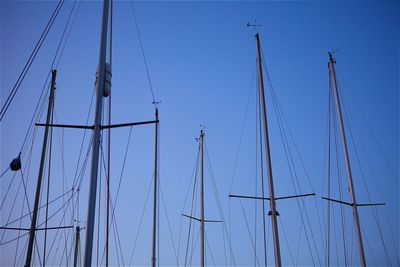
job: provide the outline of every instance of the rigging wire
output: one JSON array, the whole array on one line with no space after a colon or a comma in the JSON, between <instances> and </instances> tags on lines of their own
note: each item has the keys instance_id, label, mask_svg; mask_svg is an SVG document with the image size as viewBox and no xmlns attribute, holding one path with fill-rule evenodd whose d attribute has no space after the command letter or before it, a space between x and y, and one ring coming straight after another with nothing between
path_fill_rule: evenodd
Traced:
<instances>
[{"instance_id":1,"label":"rigging wire","mask_svg":"<svg viewBox=\"0 0 400 267\"><path fill-rule=\"evenodd\" d=\"M211 183L214 193L216 200L217 206L220 214L221 222L226 233L228 241L230 251L232 254L232 258L234 265L236 267L236 263L235 259L233 255L233 250L232 248L230 235L228 235L228 230L225 222L226 222L223 211L218 191L215 180L214 174L211 165L210 157L209 156L207 146L205 141L204 140L204 144L206 159L206 164L208 168L209 174L210 172Z\"/></svg>"},{"instance_id":2,"label":"rigging wire","mask_svg":"<svg viewBox=\"0 0 400 267\"><path fill-rule=\"evenodd\" d=\"M347 107L345 101L342 101L344 105L344 112L347 124L347 128L349 129L350 137L350 138L352 142L358 165L359 166L362 179L368 198L369 202L372 203L372 201L371 196L366 183L365 176L361 163L358 152L357 151L355 142L352 129L350 125L349 117L352 121L352 116ZM377 208L376 206L373 206L372 209L375 221L376 222L380 237L384 251L387 262L388 265L391 266L391 262L389 257L388 254L386 245L384 241L382 231L382 227L379 218ZM343 100L342 96L341 99Z\"/></svg>"},{"instance_id":3,"label":"rigging wire","mask_svg":"<svg viewBox=\"0 0 400 267\"><path fill-rule=\"evenodd\" d=\"M145 211L147 206L149 195L150 195L151 187L153 180L149 185L148 189L144 206L142 210L142 212L139 224L138 230L136 234L132 251L131 256L129 262L129 266L130 264L131 266L134 255L138 239L142 223Z\"/></svg>"},{"instance_id":4,"label":"rigging wire","mask_svg":"<svg viewBox=\"0 0 400 267\"><path fill-rule=\"evenodd\" d=\"M210 257L211 255L211 259L212 261L214 266L216 266L214 258L211 250L210 245L207 238L206 234L205 233L205 238L207 247L209 251Z\"/></svg>"},{"instance_id":5,"label":"rigging wire","mask_svg":"<svg viewBox=\"0 0 400 267\"><path fill-rule=\"evenodd\" d=\"M46 262L46 251L47 235L47 231L48 223L47 225L48 219L48 209L49 205L48 204L49 200L51 175L51 161L52 155L53 131L53 127L50 127L50 133L48 157L48 163L47 184L46 204L45 217L45 224L44 237L43 258L43 266L45 266ZM54 116L54 108L55 96L53 96L53 102L52 100L51 115L50 124L53 124Z\"/></svg>"},{"instance_id":6,"label":"rigging wire","mask_svg":"<svg viewBox=\"0 0 400 267\"><path fill-rule=\"evenodd\" d=\"M255 75L254 74L257 68L255 64L251 77L252 77L251 85L249 89L246 105L244 115L243 117L241 130L239 140L238 146L236 152L234 163L234 166L232 174L231 179L229 190L229 193L231 193L238 163L239 157L239 152L241 147L243 136L245 126L247 117L247 114L252 93L254 90L253 86L254 86ZM228 220L229 226L229 230L227 234L229 234L232 238L231 225L231 200L229 197L228 205L228 209L229 211L228 216L229 222ZM232 252L230 252L230 263L232 266Z\"/></svg>"},{"instance_id":7,"label":"rigging wire","mask_svg":"<svg viewBox=\"0 0 400 267\"><path fill-rule=\"evenodd\" d=\"M167 212L165 201L164 195L162 189L160 181L159 183L160 191L163 205L167 221L169 232L173 247L174 251L174 253L176 260L177 266L179 266L179 259L177 254L175 244L172 235L171 226L169 218Z\"/></svg>"},{"instance_id":8,"label":"rigging wire","mask_svg":"<svg viewBox=\"0 0 400 267\"><path fill-rule=\"evenodd\" d=\"M258 196L258 178L258 162L259 164L258 153L259 148L258 139L258 134L260 125L258 115L259 117L260 112L255 112L256 114L255 123L256 127L255 136L255 175L254 180L255 178L255 185L254 196ZM258 203L257 199L254 199L254 241L255 245L254 254L254 266L256 266L257 262L257 207ZM259 110L259 101L257 101L258 97L258 94L256 94L256 111ZM264 212L266 211L262 208L262 215L265 216ZM263 228L264 234L265 237L265 223ZM261 169L262 167L262 162L260 159ZM265 220L262 221L265 222ZM267 264L267 262L264 263Z\"/></svg>"},{"instance_id":9,"label":"rigging wire","mask_svg":"<svg viewBox=\"0 0 400 267\"><path fill-rule=\"evenodd\" d=\"M347 88L346 92L348 92L352 99L355 104L355 106L361 115L361 116L367 127L380 151L388 166L394 178L397 185L398 186L400 186L400 183L399 178L396 174L390 162L378 140L378 139L372 128L368 122L364 113L363 113L361 108L356 99L352 93L348 84L341 73L339 69L336 67L337 72L338 72L340 77L343 81L345 85Z\"/></svg>"},{"instance_id":10,"label":"rigging wire","mask_svg":"<svg viewBox=\"0 0 400 267\"><path fill-rule=\"evenodd\" d=\"M11 91L4 104L0 111L0 121L2 120L8 109L11 103L20 87L20 86L31 66L44 41L60 11L65 1L66 0L60 0L52 14L52 15L34 48L30 55L30 56L19 76Z\"/></svg>"},{"instance_id":11,"label":"rigging wire","mask_svg":"<svg viewBox=\"0 0 400 267\"><path fill-rule=\"evenodd\" d=\"M194 177L197 176L197 171L199 158L199 154L197 152L197 154L191 177L190 182L187 188L184 203L181 212L181 214L183 214L186 204L192 182L196 183L197 182L193 180L197 178ZM180 222L179 232L178 243L178 258L179 260L180 250L182 224L182 217L181 215Z\"/></svg>"},{"instance_id":12,"label":"rigging wire","mask_svg":"<svg viewBox=\"0 0 400 267\"><path fill-rule=\"evenodd\" d=\"M291 249L290 248L286 233L284 229L282 220L279 216L278 222L279 221L282 231L284 235L285 240L289 253L290 257L292 261L293 266L296 266L296 264L295 264Z\"/></svg>"},{"instance_id":13,"label":"rigging wire","mask_svg":"<svg viewBox=\"0 0 400 267\"><path fill-rule=\"evenodd\" d=\"M297 195L298 189L301 193L300 187L291 152L290 153L289 145L284 128L284 125L282 121L282 113L280 110L278 101L274 90L272 84L268 70L264 61L262 61L264 66L264 71L265 71L268 83L271 90L271 94L277 119L282 142L285 153L286 158L288 165L293 187ZM309 218L305 204L303 199L300 200L303 206L307 221L310 231L313 243L320 266L321 264L319 255L312 230L311 224ZM302 210L298 198L296 200L301 217L302 221L302 224L306 227L304 223L303 215L301 211ZM305 228L306 239L309 247L309 251L313 261L314 262L313 256L308 239L307 232ZM296 179L298 188L297 190L294 182L293 175Z\"/></svg>"},{"instance_id":14,"label":"rigging wire","mask_svg":"<svg viewBox=\"0 0 400 267\"><path fill-rule=\"evenodd\" d=\"M64 28L54 56L47 76L45 81L40 95L32 117L30 122L21 147L20 152L23 154L24 147L28 137L33 127L33 122L39 120L44 109L46 96L48 95L48 90L44 90L48 86L51 73L52 69L54 68L54 64L56 60L58 55L59 55L57 63L55 66L58 67L71 32L73 26L79 10L81 1L79 3L78 7L76 11L69 30L66 37L64 41L65 34L71 19L75 6L77 0L74 0L74 3L69 14L66 24ZM64 40L63 47L60 53L59 52L62 44ZM40 110L39 108L40 105Z\"/></svg>"},{"instance_id":15,"label":"rigging wire","mask_svg":"<svg viewBox=\"0 0 400 267\"><path fill-rule=\"evenodd\" d=\"M262 119L261 112L262 112L261 105L261 101L260 97L257 97L258 101L257 100L258 116L258 120L259 140L260 148L259 152L260 156L260 163L261 185L261 190L262 204L262 208L261 213L262 211L263 232L264 254L264 266L267 266L268 261L267 260L267 252L266 231L266 225L265 210L266 212L265 206L265 202L264 198L265 194L264 179L264 170L262 162L263 162L263 150L261 146L262 144L262 133L263 133L261 125L261 117ZM265 151L265 153L269 153L269 151ZM259 90L261 90L260 87Z\"/></svg>"},{"instance_id":16,"label":"rigging wire","mask_svg":"<svg viewBox=\"0 0 400 267\"><path fill-rule=\"evenodd\" d=\"M328 157L328 175L327 173L328 179L328 198L331 198L331 126L332 106L331 108L332 100L331 102L332 95L331 91L329 88L328 105L328 116L327 123L328 121L327 130L327 137ZM327 234L326 243L327 241L326 248L326 256L327 266L330 266L330 224L331 220L330 218L331 202L327 200ZM324 162L325 164L325 160L324 158Z\"/></svg>"},{"instance_id":17,"label":"rigging wire","mask_svg":"<svg viewBox=\"0 0 400 267\"><path fill-rule=\"evenodd\" d=\"M197 186L198 168L200 156L200 145L198 148L197 159L195 167L194 180L193 184L191 208L190 211L190 216L194 216L192 215L196 212L194 210L196 207L195 201L196 201ZM192 225L192 220L189 220L188 235L188 236L186 244L185 261L184 266L188 266L188 255L189 245L191 233L192 232L193 232L194 235L194 229L191 231Z\"/></svg>"},{"instance_id":18,"label":"rigging wire","mask_svg":"<svg viewBox=\"0 0 400 267\"><path fill-rule=\"evenodd\" d=\"M337 127L338 123L337 119L335 115L336 114L334 108L334 102L331 106L333 110L333 122L335 146L336 164L337 172L338 184L339 194L340 200L343 200L342 185L342 177L339 165L340 160L339 159L340 157L338 145L338 135L339 135ZM345 266L349 266L348 264L346 244L346 240L345 215L343 207L341 204L340 209L341 227L342 231L343 251L344 258L345 262ZM334 101L332 97L331 99L332 102ZM330 89L332 90L332 86Z\"/></svg>"},{"instance_id":19,"label":"rigging wire","mask_svg":"<svg viewBox=\"0 0 400 267\"><path fill-rule=\"evenodd\" d=\"M352 100L362 117L364 122L369 130L373 138L384 158L390 170L395 178L397 178L385 154L369 124L359 105L351 92L350 88L347 83L342 74L341 78L344 82L347 88ZM353 117L348 104L343 101L344 105L344 108L347 113L345 113L353 144L357 159L358 164L362 175L364 185L370 202L372 202L371 199L366 182L363 170L362 169L360 161L359 156L356 149L356 145L354 141L353 133L350 127L350 120L354 126L356 121ZM379 185L378 180L375 173L361 137L361 136L355 127L355 133L358 138L372 175L381 198L385 202L385 198L383 194ZM387 261L387 263L390 263L390 259L388 255L387 249L384 241L380 222L378 214L377 208L375 205L372 210L374 215L375 221L377 225ZM393 237L394 237L392 228L391 221L389 217L387 206L385 206L386 215L388 219L388 224L391 235L394 248L396 247L396 243ZM396 255L397 264L400 264L398 252L396 249L394 249Z\"/></svg>"},{"instance_id":20,"label":"rigging wire","mask_svg":"<svg viewBox=\"0 0 400 267\"><path fill-rule=\"evenodd\" d=\"M106 239L105 243L106 249L106 266L108 267L109 263L109 221L110 199L110 184L111 162L111 129L109 128L107 132L107 163L106 186ZM110 22L109 26L110 30L109 43L109 61L110 67L112 70L112 61L113 27L113 0L110 0ZM111 102L112 93L110 92L108 100L108 125L111 125L111 108L112 100Z\"/></svg>"},{"instance_id":21,"label":"rigging wire","mask_svg":"<svg viewBox=\"0 0 400 267\"><path fill-rule=\"evenodd\" d=\"M143 41L140 32L139 28L136 14L135 9L133 3L133 1L132 0L130 1L131 5L131 9L134 17L135 25L139 39L142 55L144 62L147 76L151 93L154 106L157 107L157 106L159 102L158 99L156 102L156 100L152 84L149 72L147 61L144 50Z\"/></svg>"},{"instance_id":22,"label":"rigging wire","mask_svg":"<svg viewBox=\"0 0 400 267\"><path fill-rule=\"evenodd\" d=\"M244 219L245 219L246 227L251 243L253 248L255 257L256 257L256 261L258 265L259 267L260 265L259 260L257 255L256 250L255 244L252 237L249 225L246 214L245 213L243 205L242 200L243 199L239 198L240 203Z\"/></svg>"}]
</instances>

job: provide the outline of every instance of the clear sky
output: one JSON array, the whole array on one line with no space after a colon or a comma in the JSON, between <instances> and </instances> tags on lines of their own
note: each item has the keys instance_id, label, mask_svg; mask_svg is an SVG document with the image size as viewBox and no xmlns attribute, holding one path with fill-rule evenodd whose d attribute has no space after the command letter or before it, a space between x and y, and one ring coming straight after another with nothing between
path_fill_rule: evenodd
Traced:
<instances>
[{"instance_id":1,"label":"clear sky","mask_svg":"<svg viewBox=\"0 0 400 267\"><path fill-rule=\"evenodd\" d=\"M256 260L246 225L248 221L260 264L263 265L260 203L256 220L254 201L242 200L245 218L239 200L228 198L228 193L250 195L255 194L256 154L256 119L255 52L254 29L245 26L257 19L264 59L276 93L308 174L308 180L298 157L295 163L302 194L314 192L317 196L304 199L310 222L308 229L313 257L310 255L296 199L279 202L281 251L283 264L316 265L324 264L326 204L320 197L326 195L325 147L329 84L328 67L328 51L336 50L337 72L346 109L353 116L350 120L354 135L359 132L363 143L357 143L362 171L358 167L356 155L349 139L356 191L360 203L377 202L386 202L386 207L377 207L382 231L378 231L372 208L359 208L368 265L398 265L395 250L399 251L399 51L400 5L398 1L211 1L203 2L137 1L134 5L155 97L160 101L160 179L165 203L160 199L160 231L159 254L160 265L177 265L174 250L179 251L179 265L184 264L189 221L180 214L190 212L190 198L185 202L196 160L200 125L206 125L206 145L235 259L236 265L254 265ZM85 124L92 94L98 60L101 13L101 1L66 1L1 124L0 172L7 168L11 160L18 155L71 8L79 9L58 67L55 120L59 123ZM130 128L112 130L111 195L115 201L120 175L122 179L117 202L116 216L124 263L129 264L153 172L154 127L147 125L133 128L123 174L121 174ZM112 123L118 123L154 119L154 107L130 1L115 1L113 18L112 89ZM1 1L0 6L0 46L1 106L5 101L57 3L53 1ZM83 131L67 129L54 131L50 200L71 189L74 180ZM281 142L270 92L266 92L276 196L295 195ZM1 226L27 212L21 174L8 171L1 179ZM223 265L232 263L227 247L226 235L221 224L211 224L207 226L207 265ZM150 265L151 251L152 197L149 197L131 265ZM43 130L38 129L32 151L31 164L29 168L29 141L22 156L28 199L32 208ZM331 204L335 215L331 245L332 262L344 265L343 245L339 204ZM344 206L345 225L349 264L359 264L350 207ZM214 196L210 173L206 169L206 218L222 219ZM79 216L75 218L85 225L89 168L86 168L79 196ZM17 241L1 246L0 265L13 265ZM114 229L111 234L110 265L123 264L117 253ZM104 171L101 180L101 242L104 236ZM50 259L56 265L65 260L55 250L65 248L56 241ZM271 229L268 222L268 264L274 264ZM341 160L342 181L344 186L343 200L349 200L344 164ZM194 241L193 265L198 265L198 242ZM16 231L2 236L0 244L17 236ZM61 199L50 207L50 213L54 212L63 204ZM58 214L48 225L59 225L62 217ZM14 222L13 227L30 227L27 216L20 226ZM23 252L26 238L21 238L18 249ZM43 233L39 233L38 242L42 252ZM335 187L331 198L340 199ZM89 130L84 143L84 153L88 145ZM381 233L385 241L386 252L380 237ZM93 119L93 111L89 116L89 125ZM72 235L74 231L64 231L65 235ZM292 154L297 153L291 141ZM199 225L194 223L196 237ZM71 224L68 217L62 224ZM66 217L72 213L69 205ZM81 240L83 247L85 230Z\"/></svg>"}]
</instances>

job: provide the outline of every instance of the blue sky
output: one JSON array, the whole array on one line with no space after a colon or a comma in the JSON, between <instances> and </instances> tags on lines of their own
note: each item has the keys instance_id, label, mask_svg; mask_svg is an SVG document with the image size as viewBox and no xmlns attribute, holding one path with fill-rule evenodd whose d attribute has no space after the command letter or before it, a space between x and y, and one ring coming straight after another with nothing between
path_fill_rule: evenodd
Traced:
<instances>
[{"instance_id":1,"label":"blue sky","mask_svg":"<svg viewBox=\"0 0 400 267\"><path fill-rule=\"evenodd\" d=\"M270 1L173 2L165 1L155 2L139 1L134 4L147 61L156 97L160 102L160 177L175 247L181 230L182 234L179 264L183 264L183 254L187 232L187 220L181 218L181 211L188 212L188 203L183 207L195 162L200 124L206 125L206 142L225 217L231 228L232 247L238 265L254 265L254 255L239 201L228 199L228 193L253 194L255 185L255 112L256 106L254 30L245 25L257 19L264 58L275 90L311 180L311 187L297 161L302 192L309 193L314 187L317 197L305 200L313 227L319 228L315 202L322 211L322 197L326 192L326 176L323 172L329 80L327 67L329 50L336 49L337 71L344 98L356 123L352 127L360 133L377 177L378 189L373 174L366 174L366 182L373 201L386 202L387 206L379 210L390 261L397 262L388 222L392 224L394 239L399 249L399 5L396 1L334 1L286 2ZM58 69L56 107L56 120L60 123L85 124L92 94L98 57L101 7L101 2L82 1ZM114 7L113 52L112 119L114 123L154 119L154 110L130 2L117 0ZM2 1L1 6L1 101L4 102L57 3L50 1ZM153 126L142 126L133 129L117 207L117 217L125 263L130 256L153 171ZM20 151L27 128L49 70L51 61L73 2L69 0L64 6L1 125L1 172ZM53 167L54 187L51 196L56 197L71 184L74 176L82 135L79 130L55 131ZM291 249L288 249L281 230L282 259L285 266L292 263L289 251L295 253L300 246L298 264L312 265L303 233L298 247L300 221L296 200L277 203ZM270 93L266 93L276 195L294 195L280 139ZM112 189L115 196L130 129L115 129L112 138ZM387 263L372 213L364 208L360 212L361 222L368 235L368 243L380 245L372 257L366 247L367 263L381 265ZM151 200L148 201L133 263L147 266L150 262L151 234ZM160 265L176 265L165 213L160 207ZM211 250L217 265L225 265L222 226L209 225L207 229ZM33 148L32 161L27 184L29 201L33 200L42 131L40 128ZM206 172L206 217L220 218L208 172ZM350 263L358 264L350 209L346 209L346 218ZM353 151L349 152L353 160L356 191L360 202L369 202ZM84 221L86 214L88 173L85 174L80 196L80 220ZM1 265L13 264L15 243L1 247ZM358 110L359 105L394 171L394 177ZM254 234L254 202L242 202ZM247 103L249 103L236 173L232 179ZM13 199L9 197L1 211L1 225L5 224ZM257 249L262 262L261 225L259 212L257 224ZM12 172L1 178L2 201L12 178ZM272 238L269 233L268 263L273 264ZM315 235L317 248L321 248L324 243L318 229ZM20 213L24 197L21 190L16 204ZM116 252L112 250L110 263L117 264ZM194 253L193 264L198 265L197 246ZM367 157L360 160L368 171ZM17 184L13 184L10 190L17 195ZM324 249L317 249L322 261ZM343 255L339 252L339 263L343 265ZM61 169L64 156L64 175ZM21 178L19 174L14 179L19 182ZM25 165L28 155L23 155ZM343 175L344 186L348 182ZM27 218L22 224L29 225Z\"/></svg>"}]
</instances>

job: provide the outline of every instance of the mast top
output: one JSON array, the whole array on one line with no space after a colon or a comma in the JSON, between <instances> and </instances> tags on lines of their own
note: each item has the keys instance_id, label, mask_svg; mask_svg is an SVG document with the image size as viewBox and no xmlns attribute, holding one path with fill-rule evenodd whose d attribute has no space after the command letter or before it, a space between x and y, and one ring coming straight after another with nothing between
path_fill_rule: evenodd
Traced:
<instances>
[{"instance_id":1,"label":"mast top","mask_svg":"<svg viewBox=\"0 0 400 267\"><path fill-rule=\"evenodd\" d=\"M336 61L334 57L334 54L339 50L335 50L333 48L331 52L328 52L329 58L329 60L333 62L334 63L336 63Z\"/></svg>"},{"instance_id":2,"label":"mast top","mask_svg":"<svg viewBox=\"0 0 400 267\"><path fill-rule=\"evenodd\" d=\"M263 25L261 24L257 24L257 20L254 20L254 23L247 23L247 27L253 27L256 32L256 36L258 36L258 33L256 27L260 27Z\"/></svg>"}]
</instances>

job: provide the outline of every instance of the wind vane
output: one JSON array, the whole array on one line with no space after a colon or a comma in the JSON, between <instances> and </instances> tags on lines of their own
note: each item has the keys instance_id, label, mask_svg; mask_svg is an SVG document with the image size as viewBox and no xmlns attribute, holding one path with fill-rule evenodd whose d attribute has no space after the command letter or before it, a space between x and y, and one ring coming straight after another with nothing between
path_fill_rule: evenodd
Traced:
<instances>
[{"instance_id":1,"label":"wind vane","mask_svg":"<svg viewBox=\"0 0 400 267\"><path fill-rule=\"evenodd\" d=\"M254 23L249 23L251 22L247 23L247 27L253 27L256 31L256 27L259 27L263 25L261 24L257 24L257 20L254 20Z\"/></svg>"}]
</instances>

